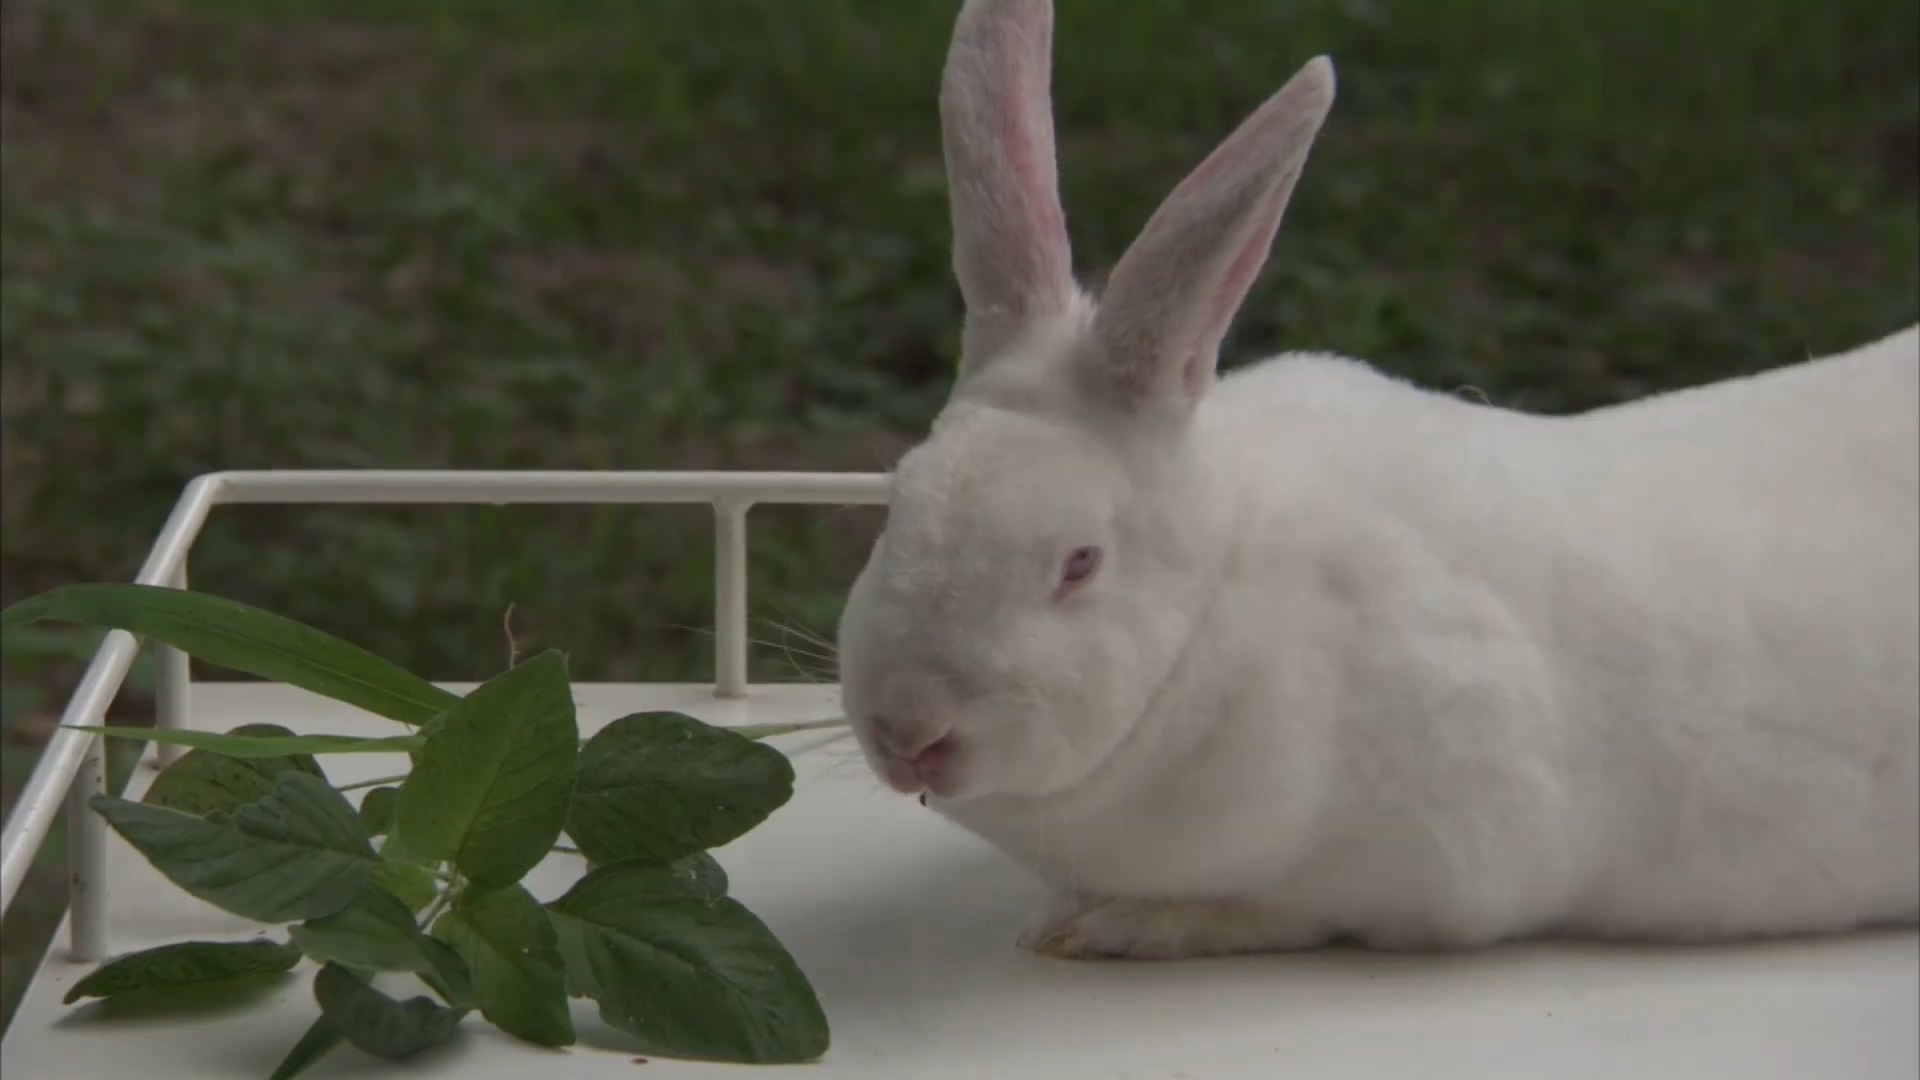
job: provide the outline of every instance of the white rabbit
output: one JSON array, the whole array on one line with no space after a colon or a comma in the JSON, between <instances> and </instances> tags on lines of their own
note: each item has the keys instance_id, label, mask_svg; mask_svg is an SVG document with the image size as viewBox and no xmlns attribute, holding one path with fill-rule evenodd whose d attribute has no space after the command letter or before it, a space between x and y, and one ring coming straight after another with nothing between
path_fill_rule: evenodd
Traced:
<instances>
[{"instance_id":1,"label":"white rabbit","mask_svg":"<svg viewBox=\"0 0 1920 1080\"><path fill-rule=\"evenodd\" d=\"M1335 91L1331 63L1314 58L1175 189L1116 266L1098 303L1076 285L1058 196L1049 97L1052 14L1046 0L969 0L957 21L941 100L958 280L968 307L958 381L930 436L897 464L886 527L850 594L840 628L843 699L870 764L897 791L930 793L932 806L1048 881L1058 895L1021 941L1052 956L1165 958L1310 947L1340 937L1383 948L1464 948L1535 934L1682 940L1829 932L1920 917L1920 327L1847 354L1572 417L1531 416L1424 391L1339 357L1286 354L1216 379L1217 347L1260 266Z\"/></svg>"}]
</instances>

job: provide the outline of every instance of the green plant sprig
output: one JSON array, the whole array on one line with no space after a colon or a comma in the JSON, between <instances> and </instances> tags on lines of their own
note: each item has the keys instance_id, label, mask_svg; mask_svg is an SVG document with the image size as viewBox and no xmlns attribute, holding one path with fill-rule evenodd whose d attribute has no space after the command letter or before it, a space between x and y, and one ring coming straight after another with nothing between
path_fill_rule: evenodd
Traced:
<instances>
[{"instance_id":1,"label":"green plant sprig","mask_svg":"<svg viewBox=\"0 0 1920 1080\"><path fill-rule=\"evenodd\" d=\"M812 1061L829 1048L829 1025L811 984L772 931L727 892L727 874L708 852L749 832L791 798L795 774L787 757L761 739L845 724L838 720L726 730L671 711L631 714L581 740L564 655L552 650L533 655L460 697L313 627L198 591L95 583L53 589L0 612L0 630L53 619L129 631L222 667L291 684L405 724L411 733L379 738L296 734L274 724L249 724L224 733L110 727L81 730L189 748L157 776L141 800L96 795L89 804L161 873L191 895L251 921L287 924L286 940L180 942L104 962L69 991L67 1003L191 984L216 984L289 972L304 959L315 963L316 1022L270 1075L288 1080L344 1043L383 1058L404 1059L450 1040L472 1011L516 1038L547 1047L574 1043L569 997L594 999L604 1021L633 1038L636 1050L664 1057L765 1064ZM409 772L343 785L331 784L317 759L327 754L408 753ZM521 880L554 851L584 856L588 869L562 896L542 903ZM381 984L408 975L433 992L397 1000ZM357 808L342 792L365 789Z\"/></svg>"}]
</instances>

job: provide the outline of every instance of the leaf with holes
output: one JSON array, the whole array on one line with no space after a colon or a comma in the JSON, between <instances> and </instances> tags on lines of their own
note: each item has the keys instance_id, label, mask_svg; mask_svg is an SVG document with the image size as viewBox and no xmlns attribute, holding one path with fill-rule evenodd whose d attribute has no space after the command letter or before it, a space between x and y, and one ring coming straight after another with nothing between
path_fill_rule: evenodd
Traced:
<instances>
[{"instance_id":1,"label":"leaf with holes","mask_svg":"<svg viewBox=\"0 0 1920 1080\"><path fill-rule=\"evenodd\" d=\"M527 1041L546 1046L567 1046L575 1040L555 928L543 908L524 888L515 884L503 889L467 891L431 929L434 936L450 945L464 962L472 978L473 999L485 1017L501 1029Z\"/></svg>"},{"instance_id":2,"label":"leaf with holes","mask_svg":"<svg viewBox=\"0 0 1920 1080\"><path fill-rule=\"evenodd\" d=\"M411 851L428 860L451 860L468 879L486 888L512 885L546 856L563 828L575 782L578 730L565 661L559 652L547 651L488 681L447 712L445 721L429 735L412 772L401 785L394 831Z\"/></svg>"},{"instance_id":3,"label":"leaf with holes","mask_svg":"<svg viewBox=\"0 0 1920 1080\"><path fill-rule=\"evenodd\" d=\"M789 759L777 749L677 713L641 713L617 719L592 737L580 751L579 775L566 828L590 862L604 866L632 859L667 862L725 844L754 828L791 797L795 774Z\"/></svg>"},{"instance_id":4,"label":"leaf with holes","mask_svg":"<svg viewBox=\"0 0 1920 1080\"><path fill-rule=\"evenodd\" d=\"M457 697L362 649L304 624L231 600L192 591L133 584L77 584L56 588L29 598L0 612L0 627L10 629L50 619L118 629L167 644L208 663L293 685L403 723L420 724L450 707Z\"/></svg>"},{"instance_id":5,"label":"leaf with holes","mask_svg":"<svg viewBox=\"0 0 1920 1080\"><path fill-rule=\"evenodd\" d=\"M161 770L140 801L144 803L202 817L215 812L230 813L240 806L260 800L270 793L275 776L283 772L296 771L324 779L324 773L311 755L301 753L266 756L243 760L202 749L193 749ZM229 737L265 738L292 735L288 729L274 724L260 723L238 726L228 733Z\"/></svg>"},{"instance_id":6,"label":"leaf with holes","mask_svg":"<svg viewBox=\"0 0 1920 1080\"><path fill-rule=\"evenodd\" d=\"M816 1059L829 1045L828 1023L812 986L770 930L736 900L718 897L669 867L628 865L596 868L549 907L566 965L569 993L595 999L605 1022L638 1038L646 1050L663 1055L747 1063L793 1063Z\"/></svg>"},{"instance_id":7,"label":"leaf with holes","mask_svg":"<svg viewBox=\"0 0 1920 1080\"><path fill-rule=\"evenodd\" d=\"M282 772L265 798L208 819L110 796L94 795L88 803L170 880L193 895L241 917L262 922L287 922L327 915L342 909L365 888L378 860L350 803L322 780L301 772Z\"/></svg>"},{"instance_id":8,"label":"leaf with holes","mask_svg":"<svg viewBox=\"0 0 1920 1080\"><path fill-rule=\"evenodd\" d=\"M73 985L62 1001L69 1005L83 998L105 998L126 992L209 983L288 971L300 961L301 951L291 945L264 939L244 942L191 941L153 948L108 960Z\"/></svg>"}]
</instances>

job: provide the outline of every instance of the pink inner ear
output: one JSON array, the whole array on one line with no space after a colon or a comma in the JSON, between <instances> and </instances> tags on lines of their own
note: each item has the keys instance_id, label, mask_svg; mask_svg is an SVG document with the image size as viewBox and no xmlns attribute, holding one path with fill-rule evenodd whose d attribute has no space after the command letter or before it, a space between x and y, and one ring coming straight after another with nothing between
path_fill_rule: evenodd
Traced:
<instances>
[{"instance_id":1,"label":"pink inner ear","mask_svg":"<svg viewBox=\"0 0 1920 1080\"><path fill-rule=\"evenodd\" d=\"M1033 114L1032 102L1047 100L1044 87L1036 90L1033 84L1037 74L1025 64L1012 64L1006 72L1011 106L1004 111L1004 156L1014 184L1014 232L1022 234L1004 238L1023 265L1017 277L1036 294L1030 298L1036 311L1055 310L1067 301L1063 284L1071 275L1053 238L1065 235L1064 215L1056 193L1057 181L1049 125Z\"/></svg>"},{"instance_id":2,"label":"pink inner ear","mask_svg":"<svg viewBox=\"0 0 1920 1080\"><path fill-rule=\"evenodd\" d=\"M1028 321L1064 310L1074 294L1069 243L1057 190L1050 97L1052 9L1047 0L969 0L957 19L941 96L941 114L953 220L955 269L967 307L962 364L990 356Z\"/></svg>"},{"instance_id":3,"label":"pink inner ear","mask_svg":"<svg viewBox=\"0 0 1920 1080\"><path fill-rule=\"evenodd\" d=\"M1217 358L1214 354L1232 319L1267 261L1281 216L1281 210L1292 185L1290 181L1283 184L1264 202L1255 219L1253 229L1223 275L1209 292L1207 299L1207 318L1200 326L1197 340L1192 343L1183 376L1188 390L1194 393L1204 393L1214 376Z\"/></svg>"},{"instance_id":4,"label":"pink inner ear","mask_svg":"<svg viewBox=\"0 0 1920 1080\"><path fill-rule=\"evenodd\" d=\"M1235 159L1245 155L1238 151L1232 139L1215 149L1178 184L1168 198L1176 198L1206 183Z\"/></svg>"},{"instance_id":5,"label":"pink inner ear","mask_svg":"<svg viewBox=\"0 0 1920 1080\"><path fill-rule=\"evenodd\" d=\"M1095 325L1103 341L1109 373L1128 396L1171 395L1190 405L1212 382L1218 346L1264 264L1309 149L1333 100L1331 65L1319 58L1310 62L1184 178L1153 215L1110 274Z\"/></svg>"},{"instance_id":6,"label":"pink inner ear","mask_svg":"<svg viewBox=\"0 0 1920 1080\"><path fill-rule=\"evenodd\" d=\"M1165 343L1181 358L1181 379L1188 394L1204 395L1215 375L1217 345L1266 261L1291 184L1283 184L1247 215L1251 228L1223 271L1194 299L1201 316L1184 327L1186 341ZM1223 175L1235 170L1258 170L1265 162L1251 151L1258 125L1249 125L1217 147L1176 186L1165 202L1165 206L1191 205L1207 189L1222 181Z\"/></svg>"}]
</instances>

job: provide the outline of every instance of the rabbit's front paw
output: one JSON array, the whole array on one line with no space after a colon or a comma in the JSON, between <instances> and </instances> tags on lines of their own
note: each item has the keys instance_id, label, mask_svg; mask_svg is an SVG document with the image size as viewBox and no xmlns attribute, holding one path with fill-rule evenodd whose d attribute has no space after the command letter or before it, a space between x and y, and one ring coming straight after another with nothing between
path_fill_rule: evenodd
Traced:
<instances>
[{"instance_id":1,"label":"rabbit's front paw","mask_svg":"<svg viewBox=\"0 0 1920 1080\"><path fill-rule=\"evenodd\" d=\"M1017 940L1017 945L1021 948L1040 953L1046 952L1045 944L1062 933L1069 922L1095 908L1109 902L1103 898L1090 897L1064 892L1052 894L1043 905L1033 913Z\"/></svg>"},{"instance_id":2,"label":"rabbit's front paw","mask_svg":"<svg viewBox=\"0 0 1920 1080\"><path fill-rule=\"evenodd\" d=\"M1327 935L1317 928L1235 902L1187 900L1111 900L1056 920L1050 926L1037 922L1021 940L1022 946L1043 955L1069 959L1122 959L1167 960L1216 955L1304 949L1321 944Z\"/></svg>"}]
</instances>

